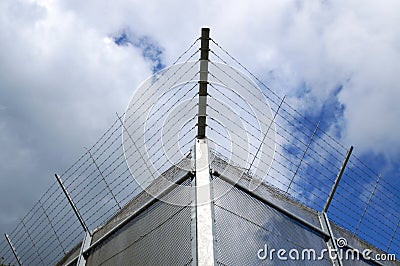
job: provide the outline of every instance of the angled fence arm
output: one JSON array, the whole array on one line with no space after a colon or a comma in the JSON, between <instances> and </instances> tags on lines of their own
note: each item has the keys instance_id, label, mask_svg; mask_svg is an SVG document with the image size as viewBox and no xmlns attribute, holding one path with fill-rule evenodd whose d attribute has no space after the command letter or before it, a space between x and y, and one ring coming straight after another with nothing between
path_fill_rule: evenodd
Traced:
<instances>
[{"instance_id":1,"label":"angled fence arm","mask_svg":"<svg viewBox=\"0 0 400 266\"><path fill-rule=\"evenodd\" d=\"M91 233L84 221L72 199L65 187L60 177L59 177L56 173L55 176L59 184L68 200L71 206L79 221L84 231L89 233L91 236Z\"/></svg>"},{"instance_id":2,"label":"angled fence arm","mask_svg":"<svg viewBox=\"0 0 400 266\"><path fill-rule=\"evenodd\" d=\"M10 238L8 234L5 234L5 237L15 257L19 265L22 266L22 264L21 259L20 259L14 246L12 243Z\"/></svg>"},{"instance_id":3,"label":"angled fence arm","mask_svg":"<svg viewBox=\"0 0 400 266\"><path fill-rule=\"evenodd\" d=\"M76 265L79 266L85 266L87 261L87 259L85 255L84 254L84 250L85 250L89 247L91 243L92 237L89 232L85 232L85 234L84 238L82 242L82 246L81 247L79 256L78 261Z\"/></svg>"},{"instance_id":4,"label":"angled fence arm","mask_svg":"<svg viewBox=\"0 0 400 266\"><path fill-rule=\"evenodd\" d=\"M335 193L340 181L346 167L348 161L350 157L353 150L353 146L351 146L347 153L347 154L343 163L340 169L333 185L330 192L326 202L322 211L324 213L326 213L327 212L333 197Z\"/></svg>"},{"instance_id":5,"label":"angled fence arm","mask_svg":"<svg viewBox=\"0 0 400 266\"><path fill-rule=\"evenodd\" d=\"M329 252L330 252L334 252L336 256L334 257L329 253L331 261L334 266L343 266L342 258L339 255L339 250L332 230L331 227L327 214L323 212L318 214L322 230L324 230L330 237L327 239L325 239Z\"/></svg>"}]
</instances>

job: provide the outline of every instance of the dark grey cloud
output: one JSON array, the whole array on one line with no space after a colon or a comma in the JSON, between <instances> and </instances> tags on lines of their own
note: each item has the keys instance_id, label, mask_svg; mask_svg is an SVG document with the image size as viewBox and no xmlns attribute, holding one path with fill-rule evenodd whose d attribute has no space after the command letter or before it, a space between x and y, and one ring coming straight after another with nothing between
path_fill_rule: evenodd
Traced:
<instances>
[{"instance_id":1,"label":"dark grey cloud","mask_svg":"<svg viewBox=\"0 0 400 266\"><path fill-rule=\"evenodd\" d=\"M115 112L123 112L135 87L146 77L151 74L151 69L137 47L122 47L106 41L107 35L89 27L73 14L61 10L54 4L45 2L1 1L0 50L0 148L0 232L10 232L37 200L55 180L53 174L62 172L84 152L83 146L91 146L115 118Z\"/></svg>"}]
</instances>

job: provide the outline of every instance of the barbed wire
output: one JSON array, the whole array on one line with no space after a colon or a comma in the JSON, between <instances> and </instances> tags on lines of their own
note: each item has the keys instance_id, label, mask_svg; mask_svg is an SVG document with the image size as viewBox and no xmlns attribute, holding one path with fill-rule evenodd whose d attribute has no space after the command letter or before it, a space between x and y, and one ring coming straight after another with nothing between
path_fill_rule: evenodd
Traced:
<instances>
[{"instance_id":1,"label":"barbed wire","mask_svg":"<svg viewBox=\"0 0 400 266\"><path fill-rule=\"evenodd\" d=\"M352 154L338 190L333 199L330 215L336 223L351 231L360 223L359 230L356 235L384 250L388 250L392 244L392 251L399 253L399 246L393 243L396 236L400 218L400 214L396 211L400 205L400 189L387 182L384 176L380 180L379 185L375 188L367 185L374 182L379 175L356 155ZM329 189L346 152L346 148L322 128L320 128L306 156L313 161L303 167L303 172L298 181L304 188L308 186L303 184L316 176L309 175L309 171L314 165L318 164L318 171L323 171L325 177L318 184L314 184L304 191L308 192L312 189L317 189L327 185L324 189ZM310 137L316 124L285 101L284 106L278 114L279 118L275 123L277 127L276 133L279 139L290 143L290 150L294 148L298 151L304 151L305 140ZM271 109L275 111L282 98L278 95L247 68L215 41L211 40L215 46L210 48L211 54L220 61L227 64L229 59L238 67L254 79L261 87L263 94L271 105ZM253 89L254 85L248 83L239 73L233 78L231 74L228 78L235 79L238 83L243 82L243 89ZM282 149L285 154L282 159L286 157L291 161L297 157L293 152L289 152L288 149ZM222 57L216 52L218 49L226 55L228 59ZM279 158L274 158L272 164L276 163ZM372 198L368 203L369 194ZM311 206L304 201L304 205ZM296 145L297 141L302 146ZM327 195L328 190L322 195ZM380 218L385 218L383 223ZM276 176L281 176L282 172ZM369 214L368 209L372 209ZM365 208L367 211L363 214Z\"/></svg>"},{"instance_id":2,"label":"barbed wire","mask_svg":"<svg viewBox=\"0 0 400 266\"><path fill-rule=\"evenodd\" d=\"M210 131L208 137L215 146L215 153L228 158L229 163L239 165L256 179L287 193L289 197L320 212L326 200L347 150L343 145L314 123L285 101L217 43L211 39L215 47L210 47L212 55L219 61L225 64L230 60L238 66L229 73L222 69L217 61L210 60L210 64L218 73L210 70L209 74L213 81L209 83L208 97L213 100L208 103L209 114L207 127ZM118 116L107 130L69 167L60 175L80 213L91 231L105 224L157 177L176 163L175 159L190 151L194 142L197 116L184 114L185 110L193 110L198 107L196 90L199 71L194 71L189 81L178 84L179 88L167 95L156 95L157 89L149 90L158 82L153 82L137 97L140 101L133 111L131 105L122 116ZM399 245L396 241L400 218L397 210L400 206L399 189L390 185L383 176L376 183L377 173L356 156L352 154L328 213L334 222L358 236L384 250L399 252ZM44 265L55 263L83 238L84 232L55 180L40 198L20 221L10 235L23 261ZM183 66L192 60L199 51L194 49L198 39L173 63L177 68L169 68L156 75L156 80L165 79L159 86L174 84L198 65L195 61L188 69L183 70ZM137 123L134 118L142 114L147 101L156 97L168 96L161 108L151 111L144 123ZM233 82L254 99L249 108L237 101L243 96L231 90L228 94L224 89L229 89L228 82ZM17 263L6 242L0 240L0 255L6 263ZM177 114L165 130L159 125L166 120L166 109L174 107ZM270 126L271 118L265 110L269 110L276 115L273 138L260 129ZM171 147L166 152L159 148L161 135L172 136L183 123L179 137L164 140L162 148ZM248 154L244 159L241 154L233 154L231 149L223 144L231 142L232 137L241 141L235 144L240 153ZM124 129L147 141L137 144L127 138L123 139ZM150 171L143 161L142 149L146 150L154 170ZM256 151L260 146L274 151L266 156L267 161ZM240 68L258 83L250 83L238 69ZM265 99L260 99L256 93L257 85L261 85L261 92ZM251 160L257 162L257 171L250 171ZM239 133L243 125L247 130L245 136ZM229 129L229 135L219 132L221 128ZM218 48L227 58L223 57L217 53ZM225 126L217 117L230 124ZM135 169L135 174L131 174L130 167ZM254 112L260 116L254 119ZM149 177L148 172L156 176ZM230 115L235 114L238 120ZM270 104L266 106L264 100Z\"/></svg>"}]
</instances>

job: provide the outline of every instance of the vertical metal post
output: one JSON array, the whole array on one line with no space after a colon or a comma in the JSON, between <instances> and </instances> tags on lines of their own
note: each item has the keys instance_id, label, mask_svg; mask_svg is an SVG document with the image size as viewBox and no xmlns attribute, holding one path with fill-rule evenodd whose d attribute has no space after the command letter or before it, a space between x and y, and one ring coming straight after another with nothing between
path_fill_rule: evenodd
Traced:
<instances>
[{"instance_id":1,"label":"vertical metal post","mask_svg":"<svg viewBox=\"0 0 400 266\"><path fill-rule=\"evenodd\" d=\"M342 259L339 255L339 250L332 230L330 224L329 220L326 213L324 212L323 212L319 214L319 218L322 230L328 234L329 235L329 239L325 239L329 252L332 263L335 266L343 266ZM336 255L335 258L332 257L333 253L337 254Z\"/></svg>"},{"instance_id":2,"label":"vertical metal post","mask_svg":"<svg viewBox=\"0 0 400 266\"><path fill-rule=\"evenodd\" d=\"M329 207L336 190L341 178L343 174L348 161L353 150L353 146L351 146L341 167L336 178L328 197L326 202L322 211L326 213Z\"/></svg>"},{"instance_id":3,"label":"vertical metal post","mask_svg":"<svg viewBox=\"0 0 400 266\"><path fill-rule=\"evenodd\" d=\"M202 139L206 137L206 131L205 133L206 124L206 120L207 112L206 114L207 98L208 71L209 51L209 36L210 28L202 28L201 35L200 61L200 70L199 91L199 97L198 120L198 131L197 138Z\"/></svg>"},{"instance_id":4,"label":"vertical metal post","mask_svg":"<svg viewBox=\"0 0 400 266\"><path fill-rule=\"evenodd\" d=\"M192 200L191 204L190 217L190 232L191 236L192 256L192 261L191 265L196 266L197 264L197 224L196 213L197 209L196 200L196 178L194 174L190 183L191 187L190 196ZM195 162L196 156L196 147L195 145L193 150L192 165L192 169L193 173L196 173L196 166Z\"/></svg>"},{"instance_id":5,"label":"vertical metal post","mask_svg":"<svg viewBox=\"0 0 400 266\"><path fill-rule=\"evenodd\" d=\"M195 168L196 172L195 181L195 203L196 245L196 255L197 265L215 265L214 235L212 202L211 193L209 159L209 153L208 142L205 131L206 125L206 118L207 114L206 110L207 104L207 96L209 48L209 35L210 29L206 28L202 28L201 38L200 59L199 99L198 118L198 132L195 147Z\"/></svg>"},{"instance_id":6,"label":"vertical metal post","mask_svg":"<svg viewBox=\"0 0 400 266\"><path fill-rule=\"evenodd\" d=\"M196 140L196 162L195 190L196 222L196 229L197 251L197 265L216 265L215 261L213 217L211 191L209 161L209 155L208 140L205 138Z\"/></svg>"},{"instance_id":7,"label":"vertical metal post","mask_svg":"<svg viewBox=\"0 0 400 266\"><path fill-rule=\"evenodd\" d=\"M56 174L55 175L55 176L62 189L70 204L73 209L73 210L82 226L85 232L89 233L91 236L91 234L83 219L80 214L73 201L65 187L60 177Z\"/></svg>"},{"instance_id":8,"label":"vertical metal post","mask_svg":"<svg viewBox=\"0 0 400 266\"><path fill-rule=\"evenodd\" d=\"M10 235L5 234L5 237L15 257L19 265L22 266L21 260L18 255L15 248L14 247L9 236Z\"/></svg>"},{"instance_id":9,"label":"vertical metal post","mask_svg":"<svg viewBox=\"0 0 400 266\"><path fill-rule=\"evenodd\" d=\"M196 266L197 264L197 236L196 238L197 232L197 225L196 212L197 208L196 203L196 184L195 173L192 177L190 184L191 184L191 195L190 193L191 201L191 236L192 260L191 264L192 266ZM195 162L196 154L196 146L195 144L193 148L191 151L191 170L194 174L196 171L195 167L196 165L196 160Z\"/></svg>"},{"instance_id":10,"label":"vertical metal post","mask_svg":"<svg viewBox=\"0 0 400 266\"><path fill-rule=\"evenodd\" d=\"M81 245L80 253L77 264L75 265L80 266L85 266L86 264L86 258L84 255L84 251L89 248L89 247L91 243L92 237L89 232L85 232L85 236L82 242L82 247Z\"/></svg>"}]
</instances>

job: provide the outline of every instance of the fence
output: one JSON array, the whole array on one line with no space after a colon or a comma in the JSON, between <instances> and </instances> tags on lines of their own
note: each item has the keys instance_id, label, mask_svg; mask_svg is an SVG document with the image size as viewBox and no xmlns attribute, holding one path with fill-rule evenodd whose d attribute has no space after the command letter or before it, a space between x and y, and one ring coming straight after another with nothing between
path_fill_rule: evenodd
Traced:
<instances>
[{"instance_id":1,"label":"fence","mask_svg":"<svg viewBox=\"0 0 400 266\"><path fill-rule=\"evenodd\" d=\"M255 180L266 183L301 204L317 211L322 211L348 150L327 132L328 128L308 119L293 107L285 98L278 95L253 74L216 42L212 38L210 44L207 135L215 155L234 165ZM196 134L197 113L192 111L197 107L198 55L197 39L171 66L148 80L144 93L136 95L136 105L128 109L124 119L118 115L111 127L69 168L59 175L89 230L93 233L107 223L161 174L185 158L189 161ZM357 236L384 251L400 256L400 237L398 231L400 220L400 189L393 186L356 156L352 153L327 213L333 222L346 230L347 234ZM18 264L17 256L23 264L36 265L54 265L83 239L85 232L56 180L8 235L16 254L5 239L0 242L0 256L3 264ZM157 95L158 87L153 87L157 80L163 80L162 86L175 89L166 91L163 95ZM143 140L139 147L128 140L133 137L125 132L134 132L134 138ZM158 100L147 117L140 118L154 100ZM216 215L222 215L224 205L215 202ZM148 169L148 162L152 163L152 170ZM187 214L187 209L183 208L182 215Z\"/></svg>"}]
</instances>

